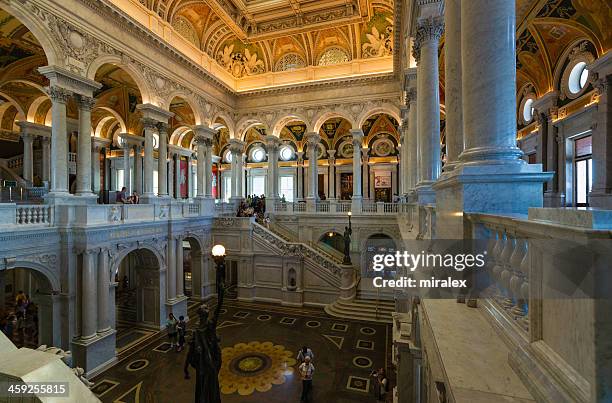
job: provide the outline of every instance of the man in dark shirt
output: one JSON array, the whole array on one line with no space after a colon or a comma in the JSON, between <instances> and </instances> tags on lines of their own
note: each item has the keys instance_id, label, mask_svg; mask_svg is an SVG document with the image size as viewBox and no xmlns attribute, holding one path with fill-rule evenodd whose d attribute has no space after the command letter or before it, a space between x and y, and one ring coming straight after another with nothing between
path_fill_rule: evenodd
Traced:
<instances>
[{"instance_id":1,"label":"man in dark shirt","mask_svg":"<svg viewBox=\"0 0 612 403\"><path fill-rule=\"evenodd\" d=\"M127 189L126 187L122 187L121 191L117 193L117 195L116 202L125 204L128 203L127 193Z\"/></svg>"}]
</instances>

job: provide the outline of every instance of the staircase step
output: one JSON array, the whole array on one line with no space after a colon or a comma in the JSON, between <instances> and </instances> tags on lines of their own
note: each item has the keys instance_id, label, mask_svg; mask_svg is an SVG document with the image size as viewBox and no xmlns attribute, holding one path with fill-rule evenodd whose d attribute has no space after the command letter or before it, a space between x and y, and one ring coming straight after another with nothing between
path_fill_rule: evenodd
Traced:
<instances>
[{"instance_id":1,"label":"staircase step","mask_svg":"<svg viewBox=\"0 0 612 403\"><path fill-rule=\"evenodd\" d=\"M392 314L395 310L394 302L393 304L388 301L378 301L378 305L376 300L364 300L359 298L351 300L344 300L340 299L325 307L325 311L329 314L333 316L352 319L388 323L392 323Z\"/></svg>"}]
</instances>

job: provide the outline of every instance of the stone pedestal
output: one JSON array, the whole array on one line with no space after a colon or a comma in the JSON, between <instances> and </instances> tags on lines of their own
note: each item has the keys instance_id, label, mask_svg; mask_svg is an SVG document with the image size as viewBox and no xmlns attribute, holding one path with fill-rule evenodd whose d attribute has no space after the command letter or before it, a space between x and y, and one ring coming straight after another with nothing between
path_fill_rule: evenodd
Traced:
<instances>
[{"instance_id":1,"label":"stone pedestal","mask_svg":"<svg viewBox=\"0 0 612 403\"><path fill-rule=\"evenodd\" d=\"M351 299L355 298L356 294L356 286L355 269L353 265L340 265L341 269L341 278L340 299Z\"/></svg>"},{"instance_id":2,"label":"stone pedestal","mask_svg":"<svg viewBox=\"0 0 612 403\"><path fill-rule=\"evenodd\" d=\"M71 349L74 365L84 368L88 377L96 374L107 368L117 360L116 355L116 331L112 329L105 333L96 335L95 337L87 340L80 339L76 339L71 342Z\"/></svg>"}]
</instances>

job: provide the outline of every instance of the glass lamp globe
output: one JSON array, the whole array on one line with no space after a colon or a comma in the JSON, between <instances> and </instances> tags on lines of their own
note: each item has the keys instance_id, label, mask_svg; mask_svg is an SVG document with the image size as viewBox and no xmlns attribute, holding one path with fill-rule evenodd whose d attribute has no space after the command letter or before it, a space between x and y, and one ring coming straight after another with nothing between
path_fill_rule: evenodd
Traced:
<instances>
[{"instance_id":1,"label":"glass lamp globe","mask_svg":"<svg viewBox=\"0 0 612 403\"><path fill-rule=\"evenodd\" d=\"M217 244L219 245L215 245L212 249L212 255L216 257L225 256L225 248L223 245Z\"/></svg>"}]
</instances>

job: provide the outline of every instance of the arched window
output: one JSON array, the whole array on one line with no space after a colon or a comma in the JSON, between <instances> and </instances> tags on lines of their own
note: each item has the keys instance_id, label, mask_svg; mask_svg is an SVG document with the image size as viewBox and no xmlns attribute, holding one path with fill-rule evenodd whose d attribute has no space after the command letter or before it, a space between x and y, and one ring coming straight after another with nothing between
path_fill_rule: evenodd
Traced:
<instances>
[{"instance_id":1,"label":"arched window","mask_svg":"<svg viewBox=\"0 0 612 403\"><path fill-rule=\"evenodd\" d=\"M573 94L577 94L586 86L588 78L589 72L584 61L582 61L575 64L572 68L569 75L568 80L568 87L569 91Z\"/></svg>"},{"instance_id":2,"label":"arched window","mask_svg":"<svg viewBox=\"0 0 612 403\"><path fill-rule=\"evenodd\" d=\"M275 66L275 71L289 71L301 68L306 67L306 64L303 58L299 55L295 53L289 53L282 56L278 61Z\"/></svg>"},{"instance_id":3,"label":"arched window","mask_svg":"<svg viewBox=\"0 0 612 403\"><path fill-rule=\"evenodd\" d=\"M324 51L319 60L318 65L321 66L332 65L336 64L345 63L350 60L348 55L344 49L337 47L331 47Z\"/></svg>"}]
</instances>

